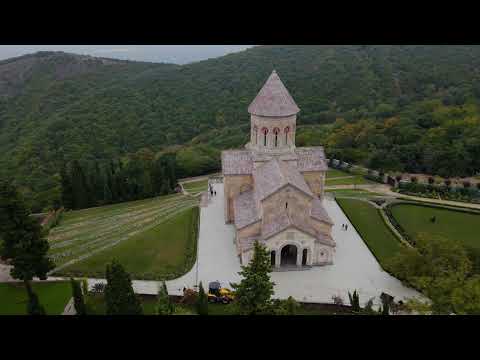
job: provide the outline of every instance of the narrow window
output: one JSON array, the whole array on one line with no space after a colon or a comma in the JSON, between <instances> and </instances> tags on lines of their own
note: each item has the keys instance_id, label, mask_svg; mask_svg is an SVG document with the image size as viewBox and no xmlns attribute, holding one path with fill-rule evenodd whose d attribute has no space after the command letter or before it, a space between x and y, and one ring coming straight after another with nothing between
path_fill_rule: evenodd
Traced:
<instances>
[{"instance_id":1,"label":"narrow window","mask_svg":"<svg viewBox=\"0 0 480 360\"><path fill-rule=\"evenodd\" d=\"M276 128L273 130L274 132L275 137L274 142L274 146L277 147L278 147L278 135L280 131L280 129Z\"/></svg>"},{"instance_id":2,"label":"narrow window","mask_svg":"<svg viewBox=\"0 0 480 360\"><path fill-rule=\"evenodd\" d=\"M287 126L284 130L285 136L285 145L288 145L288 134L290 130L291 129Z\"/></svg>"},{"instance_id":3,"label":"narrow window","mask_svg":"<svg viewBox=\"0 0 480 360\"><path fill-rule=\"evenodd\" d=\"M268 130L267 128L263 128L262 131L262 132L264 136L264 145L266 148L267 144L267 138Z\"/></svg>"},{"instance_id":4,"label":"narrow window","mask_svg":"<svg viewBox=\"0 0 480 360\"><path fill-rule=\"evenodd\" d=\"M287 210L288 206L288 202L285 203L285 207Z\"/></svg>"},{"instance_id":5,"label":"narrow window","mask_svg":"<svg viewBox=\"0 0 480 360\"><path fill-rule=\"evenodd\" d=\"M254 144L257 145L258 135L258 129L255 125L253 130L254 132Z\"/></svg>"}]
</instances>

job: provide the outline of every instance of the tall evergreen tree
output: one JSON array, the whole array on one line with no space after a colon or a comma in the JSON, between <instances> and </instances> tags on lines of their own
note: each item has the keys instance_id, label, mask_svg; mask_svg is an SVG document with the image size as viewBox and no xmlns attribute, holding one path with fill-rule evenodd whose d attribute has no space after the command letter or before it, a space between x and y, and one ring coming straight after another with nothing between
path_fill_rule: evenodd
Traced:
<instances>
[{"instance_id":1,"label":"tall evergreen tree","mask_svg":"<svg viewBox=\"0 0 480 360\"><path fill-rule=\"evenodd\" d=\"M74 305L76 312L77 315L85 315L87 314L86 309L86 307L80 283L74 279L72 278L70 279L72 290L72 296L74 300Z\"/></svg>"},{"instance_id":2,"label":"tall evergreen tree","mask_svg":"<svg viewBox=\"0 0 480 360\"><path fill-rule=\"evenodd\" d=\"M200 282L199 287L199 295L197 299L196 304L197 313L200 315L208 315L208 299L207 295L204 290L202 282Z\"/></svg>"},{"instance_id":3,"label":"tall evergreen tree","mask_svg":"<svg viewBox=\"0 0 480 360\"><path fill-rule=\"evenodd\" d=\"M32 289L30 282L35 276L43 280L47 278L47 273L54 268L54 263L47 256L49 248L49 243L43 236L40 226L36 220L29 216L25 203L16 189L6 181L0 181L0 233L2 234L3 244L0 248L0 257L11 260L13 267L10 272L12 277L23 281L25 285L29 299L29 308L37 309L38 300Z\"/></svg>"},{"instance_id":4,"label":"tall evergreen tree","mask_svg":"<svg viewBox=\"0 0 480 360\"><path fill-rule=\"evenodd\" d=\"M105 289L106 315L139 315L143 313L140 302L134 292L130 276L124 269L122 265L115 260L106 266L106 274L107 284Z\"/></svg>"},{"instance_id":5,"label":"tall evergreen tree","mask_svg":"<svg viewBox=\"0 0 480 360\"><path fill-rule=\"evenodd\" d=\"M158 294L158 298L156 310L158 315L170 315L174 314L175 310L175 306L170 299L166 285L165 281L163 281L161 286L159 289Z\"/></svg>"},{"instance_id":6,"label":"tall evergreen tree","mask_svg":"<svg viewBox=\"0 0 480 360\"><path fill-rule=\"evenodd\" d=\"M271 303L271 297L274 293L273 289L275 284L270 280L271 262L270 255L265 246L256 241L254 245L254 254L252 259L247 266L242 266L242 271L239 273L243 278L240 283L231 284L235 290L236 296L236 301L239 307L240 313L250 315L262 314L270 311Z\"/></svg>"}]
</instances>

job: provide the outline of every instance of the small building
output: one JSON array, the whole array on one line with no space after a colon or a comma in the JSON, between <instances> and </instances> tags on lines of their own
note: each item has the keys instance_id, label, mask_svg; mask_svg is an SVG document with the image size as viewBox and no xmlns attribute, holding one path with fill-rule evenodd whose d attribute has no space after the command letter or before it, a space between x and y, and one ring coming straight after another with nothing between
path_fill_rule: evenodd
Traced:
<instances>
[{"instance_id":1,"label":"small building","mask_svg":"<svg viewBox=\"0 0 480 360\"><path fill-rule=\"evenodd\" d=\"M328 168L323 147L311 147L295 148L296 116L300 110L274 70L265 84L248 108L251 118L250 142L241 150L222 151L222 172L224 177L225 207L225 222L234 224L236 231L236 245L242 264L247 264L253 256L253 245L256 240L265 245L271 253L271 263L276 267L285 266L296 267L332 264L335 250L335 243L331 235L332 222L322 205L326 172Z\"/></svg>"}]
</instances>

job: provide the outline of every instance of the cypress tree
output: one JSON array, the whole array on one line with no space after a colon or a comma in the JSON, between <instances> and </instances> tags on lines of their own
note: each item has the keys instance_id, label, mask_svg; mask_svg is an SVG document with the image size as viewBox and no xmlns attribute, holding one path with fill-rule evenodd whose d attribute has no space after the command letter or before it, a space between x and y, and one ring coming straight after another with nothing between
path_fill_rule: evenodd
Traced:
<instances>
[{"instance_id":1,"label":"cypress tree","mask_svg":"<svg viewBox=\"0 0 480 360\"><path fill-rule=\"evenodd\" d=\"M106 314L109 315L138 315L142 314L142 310L140 302L134 292L130 276L124 269L122 265L115 260L106 266L106 275L107 283L105 290Z\"/></svg>"},{"instance_id":2,"label":"cypress tree","mask_svg":"<svg viewBox=\"0 0 480 360\"><path fill-rule=\"evenodd\" d=\"M357 312L358 312L361 310L359 300L359 296L356 289L352 295L349 291L348 294L349 298L352 309L352 311Z\"/></svg>"},{"instance_id":3,"label":"cypress tree","mask_svg":"<svg viewBox=\"0 0 480 360\"><path fill-rule=\"evenodd\" d=\"M10 259L13 266L10 273L13 278L22 280L24 282L29 299L28 308L28 312L41 313L38 300L32 289L30 281L36 276L44 281L47 277L47 273L54 268L54 264L47 256L49 245L48 241L44 239L41 227L36 220L29 216L25 203L16 189L6 181L0 181L0 233L2 234L3 244L0 248L0 257L6 259Z\"/></svg>"},{"instance_id":4,"label":"cypress tree","mask_svg":"<svg viewBox=\"0 0 480 360\"><path fill-rule=\"evenodd\" d=\"M74 300L74 305L76 312L77 315L86 315L86 307L80 283L74 279L72 278L70 279L72 290L72 296Z\"/></svg>"},{"instance_id":5,"label":"cypress tree","mask_svg":"<svg viewBox=\"0 0 480 360\"><path fill-rule=\"evenodd\" d=\"M175 305L171 302L166 285L165 281L163 281L161 287L159 288L158 295L157 308L156 308L158 316L159 315L170 315L174 314L175 310Z\"/></svg>"},{"instance_id":6,"label":"cypress tree","mask_svg":"<svg viewBox=\"0 0 480 360\"><path fill-rule=\"evenodd\" d=\"M200 282L199 287L199 295L197 299L196 304L197 313L200 315L208 315L208 299L207 295L204 290L202 282Z\"/></svg>"}]
</instances>

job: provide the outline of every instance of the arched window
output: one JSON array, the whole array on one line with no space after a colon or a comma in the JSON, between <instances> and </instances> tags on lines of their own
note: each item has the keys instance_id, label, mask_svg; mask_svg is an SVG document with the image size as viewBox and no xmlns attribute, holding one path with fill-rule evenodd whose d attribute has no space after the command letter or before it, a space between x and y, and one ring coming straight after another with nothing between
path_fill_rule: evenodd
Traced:
<instances>
[{"instance_id":1,"label":"arched window","mask_svg":"<svg viewBox=\"0 0 480 360\"><path fill-rule=\"evenodd\" d=\"M273 132L275 136L274 141L274 146L277 147L278 145L278 134L280 133L280 129L278 128L274 128Z\"/></svg>"},{"instance_id":2,"label":"arched window","mask_svg":"<svg viewBox=\"0 0 480 360\"><path fill-rule=\"evenodd\" d=\"M264 127L262 130L262 132L264 136L264 146L267 146L267 139L268 129Z\"/></svg>"},{"instance_id":3,"label":"arched window","mask_svg":"<svg viewBox=\"0 0 480 360\"><path fill-rule=\"evenodd\" d=\"M254 126L253 128L254 144L255 145L257 145L258 137L258 130L257 126Z\"/></svg>"},{"instance_id":4,"label":"arched window","mask_svg":"<svg viewBox=\"0 0 480 360\"><path fill-rule=\"evenodd\" d=\"M285 203L285 207L287 210L288 206L288 202Z\"/></svg>"},{"instance_id":5,"label":"arched window","mask_svg":"<svg viewBox=\"0 0 480 360\"><path fill-rule=\"evenodd\" d=\"M288 145L288 134L290 131L290 127L287 126L284 130L285 138L285 145Z\"/></svg>"}]
</instances>

